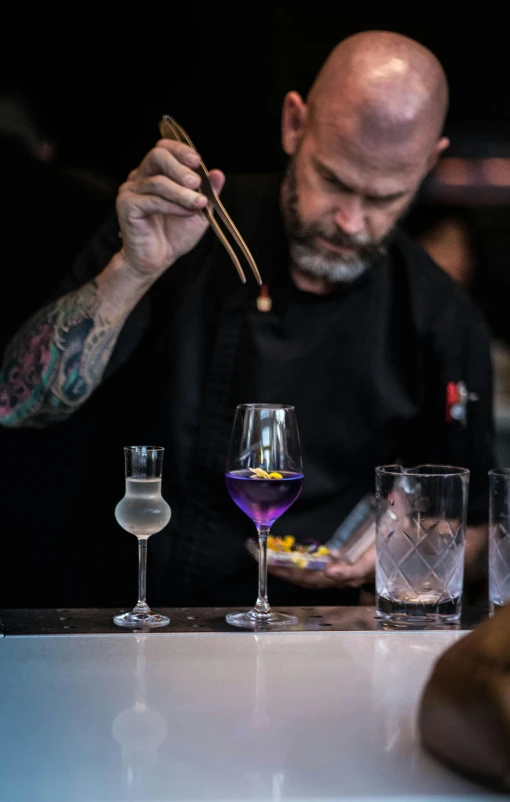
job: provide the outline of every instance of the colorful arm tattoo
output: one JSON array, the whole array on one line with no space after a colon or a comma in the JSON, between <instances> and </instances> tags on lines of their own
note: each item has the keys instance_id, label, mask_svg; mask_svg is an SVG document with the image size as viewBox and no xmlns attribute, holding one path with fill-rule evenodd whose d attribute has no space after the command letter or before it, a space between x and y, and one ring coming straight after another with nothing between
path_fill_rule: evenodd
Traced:
<instances>
[{"instance_id":1,"label":"colorful arm tattoo","mask_svg":"<svg viewBox=\"0 0 510 802\"><path fill-rule=\"evenodd\" d=\"M84 402L100 382L122 325L122 319L110 322L100 314L100 299L96 282L91 282L82 288L63 297L35 314L9 343L0 373L0 424L10 427L30 426L39 428L68 417Z\"/></svg>"}]
</instances>

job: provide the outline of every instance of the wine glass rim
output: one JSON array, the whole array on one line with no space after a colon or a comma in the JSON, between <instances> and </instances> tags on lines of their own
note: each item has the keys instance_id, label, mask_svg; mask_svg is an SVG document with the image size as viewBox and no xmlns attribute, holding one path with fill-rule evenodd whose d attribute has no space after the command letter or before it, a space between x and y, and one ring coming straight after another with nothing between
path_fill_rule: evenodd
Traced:
<instances>
[{"instance_id":1,"label":"wine glass rim","mask_svg":"<svg viewBox=\"0 0 510 802\"><path fill-rule=\"evenodd\" d=\"M501 468L494 468L489 470L488 473L489 476L510 477L510 467L503 467Z\"/></svg>"},{"instance_id":2,"label":"wine glass rim","mask_svg":"<svg viewBox=\"0 0 510 802\"><path fill-rule=\"evenodd\" d=\"M437 477L460 476L469 476L470 470L465 467L439 464L431 464L426 463L406 468L398 464L380 465L375 468L376 473L385 475L402 476Z\"/></svg>"},{"instance_id":3,"label":"wine glass rim","mask_svg":"<svg viewBox=\"0 0 510 802\"><path fill-rule=\"evenodd\" d=\"M164 446L144 445L132 445L128 446L124 446L124 451L160 451L160 452L165 450Z\"/></svg>"},{"instance_id":4,"label":"wine glass rim","mask_svg":"<svg viewBox=\"0 0 510 802\"><path fill-rule=\"evenodd\" d=\"M244 403L236 405L236 409L251 409L288 410L295 410L295 407L292 405L274 404L268 403Z\"/></svg>"}]
</instances>

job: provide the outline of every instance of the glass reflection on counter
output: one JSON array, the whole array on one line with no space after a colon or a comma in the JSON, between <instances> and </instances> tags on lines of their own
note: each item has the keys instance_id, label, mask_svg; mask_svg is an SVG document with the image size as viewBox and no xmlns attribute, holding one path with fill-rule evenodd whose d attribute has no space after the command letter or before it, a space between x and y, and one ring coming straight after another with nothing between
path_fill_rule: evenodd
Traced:
<instances>
[{"instance_id":1,"label":"glass reflection on counter","mask_svg":"<svg viewBox=\"0 0 510 802\"><path fill-rule=\"evenodd\" d=\"M284 798L283 788L285 775L284 766L284 754L282 748L282 739L271 716L267 701L268 681L268 657L267 652L270 647L270 635L254 634L255 650L255 673L253 705L249 714L237 731L236 740L238 744L237 754L242 761L246 780L249 785L252 797L257 799L262 798L277 802Z\"/></svg>"},{"instance_id":2,"label":"glass reflection on counter","mask_svg":"<svg viewBox=\"0 0 510 802\"><path fill-rule=\"evenodd\" d=\"M146 705L146 664L145 653L147 633L136 633L136 673L134 694L135 700L133 705L120 712L113 721L112 728L113 735L120 745L122 752L122 762L125 769L125 782L128 789L135 789L141 787L143 780L144 769L156 765L158 761L158 749L167 736L167 722L161 713Z\"/></svg>"}]
</instances>

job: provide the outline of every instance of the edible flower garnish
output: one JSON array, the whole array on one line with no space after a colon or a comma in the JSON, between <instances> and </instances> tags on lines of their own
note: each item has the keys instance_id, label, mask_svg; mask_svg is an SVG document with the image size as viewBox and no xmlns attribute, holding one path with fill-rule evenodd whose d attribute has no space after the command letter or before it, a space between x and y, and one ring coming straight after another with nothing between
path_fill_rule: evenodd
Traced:
<instances>
[{"instance_id":1,"label":"edible flower garnish","mask_svg":"<svg viewBox=\"0 0 510 802\"><path fill-rule=\"evenodd\" d=\"M267 539L267 549L279 552L292 552L296 554L296 565L299 560L299 555L302 554L308 557L314 557L325 556L330 553L328 547L323 545L312 546L308 545L296 544L294 536L288 535L282 537L269 535Z\"/></svg>"},{"instance_id":2,"label":"edible flower garnish","mask_svg":"<svg viewBox=\"0 0 510 802\"><path fill-rule=\"evenodd\" d=\"M283 479L283 475L278 472L274 472L268 473L264 469L258 468L249 468L250 471L255 475L250 478L274 479Z\"/></svg>"}]
</instances>

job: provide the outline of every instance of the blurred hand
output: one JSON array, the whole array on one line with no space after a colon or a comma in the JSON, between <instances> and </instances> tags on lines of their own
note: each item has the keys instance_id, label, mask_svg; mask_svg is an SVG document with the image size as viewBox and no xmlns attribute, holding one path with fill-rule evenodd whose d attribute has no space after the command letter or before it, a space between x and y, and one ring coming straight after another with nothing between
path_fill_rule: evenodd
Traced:
<instances>
[{"instance_id":1,"label":"blurred hand","mask_svg":"<svg viewBox=\"0 0 510 802\"><path fill-rule=\"evenodd\" d=\"M487 578L488 562L488 524L484 524L476 526L466 527L465 557L465 579L468 581L477 581Z\"/></svg>"},{"instance_id":2,"label":"blurred hand","mask_svg":"<svg viewBox=\"0 0 510 802\"><path fill-rule=\"evenodd\" d=\"M304 588L327 589L333 588L358 587L373 580L375 575L375 544L354 564L350 565L341 561L340 552L332 553L332 562L325 570L321 571L295 567L289 568L276 567L268 565L268 572L275 576Z\"/></svg>"},{"instance_id":3,"label":"blurred hand","mask_svg":"<svg viewBox=\"0 0 510 802\"><path fill-rule=\"evenodd\" d=\"M194 150L183 143L162 139L144 158L138 167L130 173L127 181L119 188L116 204L123 245L121 252L123 258L135 274L144 277L156 278L181 256L192 250L206 231L208 223L201 211L207 206L207 198L200 193L201 179L195 171L201 160ZM218 169L210 172L210 181L218 194L224 186L225 177Z\"/></svg>"}]
</instances>

